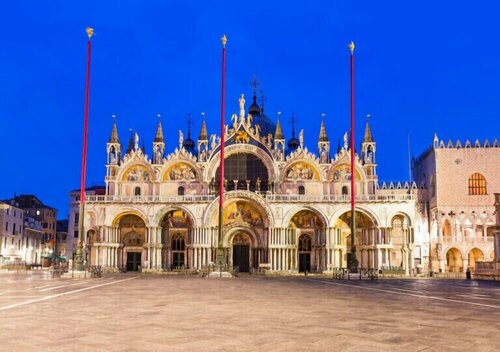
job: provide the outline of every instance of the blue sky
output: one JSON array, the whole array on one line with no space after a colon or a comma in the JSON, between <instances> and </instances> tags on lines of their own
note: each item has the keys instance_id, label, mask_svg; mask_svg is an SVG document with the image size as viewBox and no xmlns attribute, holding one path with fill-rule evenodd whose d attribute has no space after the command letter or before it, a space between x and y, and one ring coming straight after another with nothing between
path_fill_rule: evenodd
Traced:
<instances>
[{"instance_id":1,"label":"blue sky","mask_svg":"<svg viewBox=\"0 0 500 352\"><path fill-rule=\"evenodd\" d=\"M408 180L407 131L410 131L412 154L417 155L430 145L435 131L442 139L500 139L500 30L497 19L500 7L496 2L434 1L395 2L375 1L313 1L309 2L277 1L231 2L227 1L20 1L3 3L1 17L4 28L0 53L0 158L0 200L21 193L35 194L46 203L59 209L60 218L67 216L70 190L79 188L86 49L85 27L91 24L95 29L92 60L87 186L104 183L105 146L112 126L112 113L117 115L120 140L126 145L130 129L136 129L149 152L157 121L156 114L161 113L169 152L177 145L177 129L186 129L188 113L194 117L193 135L198 135L201 111L206 112L209 133L216 132L220 109L220 35L228 35L227 56L227 118L238 109L238 95L243 92L250 103L252 75L256 74L266 97L266 114L273 118L281 111L286 137L290 136L290 116L295 112L298 130L304 128L306 145L315 150L322 112L326 114L326 125L333 149L349 126L349 40L356 42L356 131L358 144L363 132L365 114L371 114L372 130L377 143L378 172L380 180Z\"/></svg>"}]
</instances>

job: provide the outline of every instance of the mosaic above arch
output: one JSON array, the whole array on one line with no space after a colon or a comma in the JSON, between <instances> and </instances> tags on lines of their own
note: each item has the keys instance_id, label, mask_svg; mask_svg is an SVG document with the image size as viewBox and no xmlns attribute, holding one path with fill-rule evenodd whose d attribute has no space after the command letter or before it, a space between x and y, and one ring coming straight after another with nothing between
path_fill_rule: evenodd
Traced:
<instances>
[{"instance_id":1,"label":"mosaic above arch","mask_svg":"<svg viewBox=\"0 0 500 352\"><path fill-rule=\"evenodd\" d=\"M317 170L307 162L297 162L288 167L285 173L285 178L288 180L319 180L319 175Z\"/></svg>"},{"instance_id":2,"label":"mosaic above arch","mask_svg":"<svg viewBox=\"0 0 500 352\"><path fill-rule=\"evenodd\" d=\"M250 225L259 227L264 226L263 217L260 211L254 205L249 202L245 201L236 201L229 204L224 207L223 215L224 225L238 222L242 222L250 224Z\"/></svg>"},{"instance_id":3,"label":"mosaic above arch","mask_svg":"<svg viewBox=\"0 0 500 352\"><path fill-rule=\"evenodd\" d=\"M183 211L181 210L173 210L166 214L163 218L161 222L161 226L163 227L180 228L185 228L190 227L191 224L189 216Z\"/></svg>"},{"instance_id":4,"label":"mosaic above arch","mask_svg":"<svg viewBox=\"0 0 500 352\"><path fill-rule=\"evenodd\" d=\"M140 182L148 182L152 180L153 178L150 172L145 166L141 165L136 165L131 167L127 170L126 171L123 176L123 181Z\"/></svg>"},{"instance_id":5,"label":"mosaic above arch","mask_svg":"<svg viewBox=\"0 0 500 352\"><path fill-rule=\"evenodd\" d=\"M291 219L289 225L292 228L321 228L324 226L322 221L320 217L312 211L308 210L301 210L294 215Z\"/></svg>"},{"instance_id":6,"label":"mosaic above arch","mask_svg":"<svg viewBox=\"0 0 500 352\"><path fill-rule=\"evenodd\" d=\"M197 179L196 172L192 166L186 163L176 163L169 167L169 168L164 174L164 181L169 180L187 180L185 181L193 180Z\"/></svg>"},{"instance_id":7,"label":"mosaic above arch","mask_svg":"<svg viewBox=\"0 0 500 352\"><path fill-rule=\"evenodd\" d=\"M336 166L330 171L329 176L329 180L338 181L349 181L350 179L350 165L346 164L343 164ZM361 176L358 170L355 167L355 180L357 181L361 180Z\"/></svg>"}]
</instances>

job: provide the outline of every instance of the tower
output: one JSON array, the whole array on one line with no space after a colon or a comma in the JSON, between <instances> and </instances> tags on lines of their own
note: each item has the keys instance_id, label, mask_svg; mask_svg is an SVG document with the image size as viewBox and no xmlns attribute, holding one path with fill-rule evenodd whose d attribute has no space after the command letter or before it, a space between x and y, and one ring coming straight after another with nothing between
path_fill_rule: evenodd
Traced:
<instances>
[{"instance_id":1,"label":"tower","mask_svg":"<svg viewBox=\"0 0 500 352\"><path fill-rule=\"evenodd\" d=\"M373 138L369 122L370 115L367 115L364 136L361 150L363 167L367 176L367 182L368 180L367 189L369 194L375 194L375 186L377 181L376 166L376 144Z\"/></svg>"},{"instance_id":2,"label":"tower","mask_svg":"<svg viewBox=\"0 0 500 352\"><path fill-rule=\"evenodd\" d=\"M118 136L116 120L116 116L113 114L113 120L114 120L110 138L109 139L107 145L107 166L114 165L119 165L120 160L121 156L121 147Z\"/></svg>"},{"instance_id":3,"label":"tower","mask_svg":"<svg viewBox=\"0 0 500 352\"><path fill-rule=\"evenodd\" d=\"M106 190L107 194L114 194L114 181L110 182L109 180L113 180L118 173L120 165L121 155L121 145L118 136L116 120L116 116L113 114L113 120L114 120L110 138L107 144L107 160L106 167L107 171L106 184Z\"/></svg>"},{"instance_id":4,"label":"tower","mask_svg":"<svg viewBox=\"0 0 500 352\"><path fill-rule=\"evenodd\" d=\"M280 120L281 112L278 112L278 116L277 120L275 133L274 138L274 149L275 157L277 161L284 161L285 142L285 138L283 134Z\"/></svg>"},{"instance_id":5,"label":"tower","mask_svg":"<svg viewBox=\"0 0 500 352\"><path fill-rule=\"evenodd\" d=\"M155 137L153 143L153 164L161 164L163 160L165 150L165 146L162 127L161 121L161 117L158 113L158 124Z\"/></svg>"},{"instance_id":6,"label":"tower","mask_svg":"<svg viewBox=\"0 0 500 352\"><path fill-rule=\"evenodd\" d=\"M202 122L199 136L198 137L198 161L202 162L206 162L208 157L208 139L207 130L206 126L205 113L202 113Z\"/></svg>"},{"instance_id":7,"label":"tower","mask_svg":"<svg viewBox=\"0 0 500 352\"><path fill-rule=\"evenodd\" d=\"M318 153L320 161L320 163L324 164L330 162L330 143L327 135L325 126L324 122L324 118L325 114L322 114L322 118L321 123L319 136L318 141Z\"/></svg>"}]
</instances>

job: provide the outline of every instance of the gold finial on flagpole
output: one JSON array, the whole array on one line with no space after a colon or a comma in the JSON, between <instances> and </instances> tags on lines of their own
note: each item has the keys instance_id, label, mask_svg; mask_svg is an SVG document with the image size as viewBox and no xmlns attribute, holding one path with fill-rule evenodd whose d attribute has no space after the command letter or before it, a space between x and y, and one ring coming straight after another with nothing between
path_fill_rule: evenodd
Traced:
<instances>
[{"instance_id":1,"label":"gold finial on flagpole","mask_svg":"<svg viewBox=\"0 0 500 352\"><path fill-rule=\"evenodd\" d=\"M223 36L221 38L221 42L223 47L225 47L227 42L227 38L225 34L223 34Z\"/></svg>"},{"instance_id":2,"label":"gold finial on flagpole","mask_svg":"<svg viewBox=\"0 0 500 352\"><path fill-rule=\"evenodd\" d=\"M94 33L94 29L92 27L88 27L86 28L86 32L87 34L89 39L91 39L91 37L92 37Z\"/></svg>"},{"instance_id":3,"label":"gold finial on flagpole","mask_svg":"<svg viewBox=\"0 0 500 352\"><path fill-rule=\"evenodd\" d=\"M352 55L353 54L355 47L355 45L353 41L352 40L349 44L349 48Z\"/></svg>"}]
</instances>

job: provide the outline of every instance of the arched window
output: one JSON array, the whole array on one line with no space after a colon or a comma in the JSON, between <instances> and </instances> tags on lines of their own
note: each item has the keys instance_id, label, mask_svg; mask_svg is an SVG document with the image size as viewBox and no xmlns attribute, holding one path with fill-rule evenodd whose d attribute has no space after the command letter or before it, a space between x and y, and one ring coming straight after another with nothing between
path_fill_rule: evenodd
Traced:
<instances>
[{"instance_id":1,"label":"arched window","mask_svg":"<svg viewBox=\"0 0 500 352\"><path fill-rule=\"evenodd\" d=\"M311 251L311 237L308 235L301 235L299 239L299 251L304 251L306 252Z\"/></svg>"},{"instance_id":2,"label":"arched window","mask_svg":"<svg viewBox=\"0 0 500 352\"><path fill-rule=\"evenodd\" d=\"M134 195L136 196L140 196L141 194L141 188L139 187L135 187L134 191Z\"/></svg>"},{"instance_id":3,"label":"arched window","mask_svg":"<svg viewBox=\"0 0 500 352\"><path fill-rule=\"evenodd\" d=\"M301 195L305 195L305 187L301 185L301 186L298 187L298 194Z\"/></svg>"},{"instance_id":4,"label":"arched window","mask_svg":"<svg viewBox=\"0 0 500 352\"><path fill-rule=\"evenodd\" d=\"M342 189L342 195L348 195L348 188L347 186L343 186Z\"/></svg>"},{"instance_id":5,"label":"arched window","mask_svg":"<svg viewBox=\"0 0 500 352\"><path fill-rule=\"evenodd\" d=\"M469 177L468 182L468 187L469 195L485 195L487 194L486 185L486 180L484 176L482 174L478 173L474 173Z\"/></svg>"},{"instance_id":6,"label":"arched window","mask_svg":"<svg viewBox=\"0 0 500 352\"><path fill-rule=\"evenodd\" d=\"M180 268L184 266L185 264L184 260L185 254L184 252L185 248L185 244L184 237L180 234L175 234L172 238L172 252L173 256L172 260L173 268Z\"/></svg>"},{"instance_id":7,"label":"arched window","mask_svg":"<svg viewBox=\"0 0 500 352\"><path fill-rule=\"evenodd\" d=\"M178 188L178 194L179 196L183 196L185 193L185 188L181 186L179 187Z\"/></svg>"}]
</instances>

